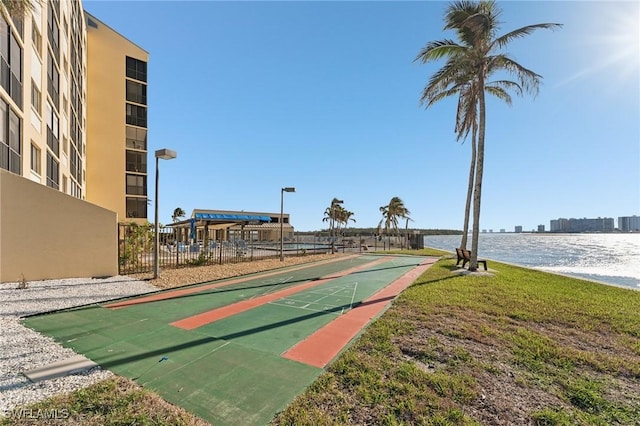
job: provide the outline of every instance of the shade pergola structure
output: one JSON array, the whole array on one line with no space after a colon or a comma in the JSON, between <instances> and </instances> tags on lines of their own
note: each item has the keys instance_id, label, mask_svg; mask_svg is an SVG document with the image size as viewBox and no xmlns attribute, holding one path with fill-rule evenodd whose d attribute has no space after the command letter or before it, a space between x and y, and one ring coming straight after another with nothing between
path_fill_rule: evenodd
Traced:
<instances>
[{"instance_id":1,"label":"shade pergola structure","mask_svg":"<svg viewBox=\"0 0 640 426\"><path fill-rule=\"evenodd\" d=\"M193 210L192 218L167 225L175 229L175 237L178 242L214 241L243 240L274 241L278 239L280 229L279 214L273 213L253 213L247 212L213 211ZM287 234L293 236L293 227L289 224L287 215L284 225L287 229Z\"/></svg>"}]
</instances>

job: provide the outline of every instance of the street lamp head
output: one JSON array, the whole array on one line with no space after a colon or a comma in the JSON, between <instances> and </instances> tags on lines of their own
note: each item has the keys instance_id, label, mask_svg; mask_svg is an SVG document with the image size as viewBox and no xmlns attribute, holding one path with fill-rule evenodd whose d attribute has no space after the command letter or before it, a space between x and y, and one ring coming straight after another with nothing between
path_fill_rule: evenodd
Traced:
<instances>
[{"instance_id":1,"label":"street lamp head","mask_svg":"<svg viewBox=\"0 0 640 426\"><path fill-rule=\"evenodd\" d=\"M174 151L169 149L161 149L155 151L155 157L161 159L167 160L176 158L178 154Z\"/></svg>"},{"instance_id":2,"label":"street lamp head","mask_svg":"<svg viewBox=\"0 0 640 426\"><path fill-rule=\"evenodd\" d=\"M295 187L286 187L282 188L282 191L285 192L295 192Z\"/></svg>"},{"instance_id":3,"label":"street lamp head","mask_svg":"<svg viewBox=\"0 0 640 426\"><path fill-rule=\"evenodd\" d=\"M342 204L345 202L342 200L334 200L333 204Z\"/></svg>"}]
</instances>

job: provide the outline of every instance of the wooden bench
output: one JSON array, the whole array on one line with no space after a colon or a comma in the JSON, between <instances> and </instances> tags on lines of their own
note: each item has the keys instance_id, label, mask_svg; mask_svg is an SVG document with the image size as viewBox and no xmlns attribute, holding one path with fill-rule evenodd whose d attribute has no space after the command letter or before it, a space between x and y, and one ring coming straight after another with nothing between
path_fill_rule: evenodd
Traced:
<instances>
[{"instance_id":1,"label":"wooden bench","mask_svg":"<svg viewBox=\"0 0 640 426\"><path fill-rule=\"evenodd\" d=\"M460 249L461 252L463 256L463 262L462 267L464 268L466 264L470 262L471 258L471 251L468 250L464 250ZM477 261L478 265L483 264L485 272L487 269L487 261L483 259L477 259Z\"/></svg>"},{"instance_id":2,"label":"wooden bench","mask_svg":"<svg viewBox=\"0 0 640 426\"><path fill-rule=\"evenodd\" d=\"M460 262L464 260L464 256L461 248L456 248L457 259L456 266L458 266Z\"/></svg>"}]
</instances>

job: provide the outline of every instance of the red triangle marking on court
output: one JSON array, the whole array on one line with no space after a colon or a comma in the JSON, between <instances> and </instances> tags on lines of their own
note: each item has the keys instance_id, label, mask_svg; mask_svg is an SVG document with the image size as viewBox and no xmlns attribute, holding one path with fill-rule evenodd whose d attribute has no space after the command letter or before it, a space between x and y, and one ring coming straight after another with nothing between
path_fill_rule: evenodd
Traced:
<instances>
[{"instance_id":1,"label":"red triangle marking on court","mask_svg":"<svg viewBox=\"0 0 640 426\"><path fill-rule=\"evenodd\" d=\"M318 330L282 354L285 358L320 368L325 367L362 329L368 323L377 316L405 289L410 285L427 269L436 262L436 259L428 259L367 299L349 311Z\"/></svg>"}]
</instances>

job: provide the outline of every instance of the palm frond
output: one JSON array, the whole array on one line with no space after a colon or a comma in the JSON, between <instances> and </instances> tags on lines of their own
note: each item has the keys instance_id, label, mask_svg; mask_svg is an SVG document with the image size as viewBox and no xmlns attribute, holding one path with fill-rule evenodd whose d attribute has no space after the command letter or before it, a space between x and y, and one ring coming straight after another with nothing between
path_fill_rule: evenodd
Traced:
<instances>
[{"instance_id":1,"label":"palm frond","mask_svg":"<svg viewBox=\"0 0 640 426\"><path fill-rule=\"evenodd\" d=\"M433 41L426 44L419 52L413 62L419 61L423 63L426 63L433 60L437 60L449 56L453 56L462 49L465 47L451 40L446 39L439 41Z\"/></svg>"},{"instance_id":2,"label":"palm frond","mask_svg":"<svg viewBox=\"0 0 640 426\"><path fill-rule=\"evenodd\" d=\"M489 69L491 73L498 70L505 70L509 73L515 76L519 84L523 91L533 94L535 97L539 90L540 81L542 76L524 67L505 55L495 55L490 61Z\"/></svg>"},{"instance_id":3,"label":"palm frond","mask_svg":"<svg viewBox=\"0 0 640 426\"><path fill-rule=\"evenodd\" d=\"M503 101L508 105L511 106L512 104L512 100L511 96L508 91L504 90L503 88L495 86L487 86L486 88L486 92L491 95Z\"/></svg>"},{"instance_id":4,"label":"palm frond","mask_svg":"<svg viewBox=\"0 0 640 426\"><path fill-rule=\"evenodd\" d=\"M497 46L498 48L502 48L509 44L512 40L525 37L531 34L535 31L539 29L549 29L553 30L561 28L563 24L553 23L544 23L540 24L529 25L512 31L511 31L501 36L496 38L492 43L492 47Z\"/></svg>"},{"instance_id":5,"label":"palm frond","mask_svg":"<svg viewBox=\"0 0 640 426\"><path fill-rule=\"evenodd\" d=\"M513 104L512 103L512 99L508 91L514 91L518 96L522 96L523 92L522 87L518 83L508 80L500 80L498 81L494 81L487 85L485 89L489 94L502 100L509 105Z\"/></svg>"}]
</instances>

